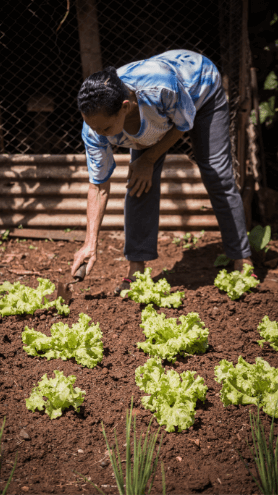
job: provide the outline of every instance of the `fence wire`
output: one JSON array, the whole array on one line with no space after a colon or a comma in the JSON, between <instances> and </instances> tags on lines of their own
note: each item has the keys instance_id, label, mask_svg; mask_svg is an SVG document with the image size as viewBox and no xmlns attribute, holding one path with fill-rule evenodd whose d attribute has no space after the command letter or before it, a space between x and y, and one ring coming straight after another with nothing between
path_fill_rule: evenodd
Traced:
<instances>
[{"instance_id":1,"label":"fence wire","mask_svg":"<svg viewBox=\"0 0 278 495\"><path fill-rule=\"evenodd\" d=\"M175 0L170 1L132 0L71 0L28 0L24 2L13 2L2 0L0 8L1 38L2 82L0 92L0 144L2 153L55 154L85 153L81 137L82 120L77 109L76 97L83 79L93 72L111 65L117 68L129 62L147 58L171 49L184 48L202 53L213 61L221 72L226 93L229 98L231 121L231 135L233 155L236 156L236 126L239 101L239 74L241 46L242 0L208 0L204 3L200 0ZM186 134L169 152L192 154L189 138ZM119 149L120 153L129 151L125 149Z\"/></svg>"}]
</instances>

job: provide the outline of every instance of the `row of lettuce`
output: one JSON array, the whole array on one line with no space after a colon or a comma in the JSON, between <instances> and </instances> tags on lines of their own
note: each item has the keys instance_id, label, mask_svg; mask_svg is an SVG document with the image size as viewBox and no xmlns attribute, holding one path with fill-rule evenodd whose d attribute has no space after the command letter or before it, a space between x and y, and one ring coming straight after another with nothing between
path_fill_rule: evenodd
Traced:
<instances>
[{"instance_id":1,"label":"row of lettuce","mask_svg":"<svg viewBox=\"0 0 278 495\"><path fill-rule=\"evenodd\" d=\"M135 380L138 387L148 395L142 398L143 407L152 412L160 425L165 425L167 432L181 431L190 427L194 421L197 400L205 401L208 388L200 376L195 377L196 372L189 370L180 374L174 370L165 371L162 365L164 359L174 363L178 355L204 354L209 347L208 340L209 330L200 319L198 313L191 312L178 318L167 318L164 313L158 314L153 305L178 308L182 304L183 292L170 293L171 288L165 278L156 283L151 279L151 269L147 268L144 274L136 273L136 281L131 284L131 290L120 293L122 297L128 296L136 302L147 304L141 315L141 327L145 336L145 341L137 343L137 347L147 353L150 357L144 365L137 368L135 372ZM28 355L63 360L74 358L78 364L92 369L102 361L103 355L102 333L99 324L90 324L91 319L88 315L81 313L78 321L70 327L62 321L54 324L50 328L51 338L39 331L26 327L22 333L23 348ZM224 406L232 404L259 404L267 414L273 415L278 398L278 370L259 357L254 365L248 364L240 355L236 365L223 359L215 368L215 380L223 385L220 396ZM46 373L33 389L29 398L25 399L27 408L32 411L43 410L53 419L58 418L64 410L71 406L78 412L86 394L84 390L73 386L76 380L75 375L65 376L62 371L54 370L55 378L48 379ZM33 289L17 282L11 284L5 281L0 288L0 292L7 292L0 300L0 314L4 315L32 313L37 309L47 309L55 306L58 313L68 315L70 311L61 298L50 302L45 296L53 293L55 286L49 280L39 278L39 288ZM235 299L236 294L245 292L259 283L252 275L253 268L246 264L243 273L233 272L228 275L225 269L219 273L214 284L226 291L231 299ZM278 351L278 323L265 316L258 327L262 339L257 342L262 346L267 340L274 349Z\"/></svg>"}]
</instances>

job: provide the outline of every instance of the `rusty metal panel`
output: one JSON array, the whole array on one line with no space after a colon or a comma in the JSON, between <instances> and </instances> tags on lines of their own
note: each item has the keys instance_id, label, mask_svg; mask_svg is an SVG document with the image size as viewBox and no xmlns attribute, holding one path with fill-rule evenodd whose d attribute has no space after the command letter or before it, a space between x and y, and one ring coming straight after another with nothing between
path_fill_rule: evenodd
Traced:
<instances>
[{"instance_id":1,"label":"rusty metal panel","mask_svg":"<svg viewBox=\"0 0 278 495\"><path fill-rule=\"evenodd\" d=\"M16 213L14 214L7 214L1 215L0 222L0 226L10 226L27 224L30 227L34 227L38 228L43 227L55 227L59 228L64 227L70 228L77 227L86 227L86 215L82 214L71 213L70 215L66 214L45 213L27 214ZM188 227L196 228L215 227L217 226L217 221L213 215L178 215L174 214L170 215L166 215L160 214L160 228L175 230L175 228ZM106 214L103 218L102 227L106 229L113 228L113 229L122 227L124 223L124 215L114 214L115 215Z\"/></svg>"},{"instance_id":2,"label":"rusty metal panel","mask_svg":"<svg viewBox=\"0 0 278 495\"><path fill-rule=\"evenodd\" d=\"M63 198L58 201L54 198L45 197L42 203L41 198L29 197L27 198L17 197L12 198L0 199L0 210L14 212L23 212L32 211L37 212L41 211L66 212L86 212L87 204L87 198ZM184 199L175 199L177 198L168 199L162 198L160 204L160 211L168 211L175 212L186 211L211 210L211 202L207 199L188 199L187 197ZM123 199L110 197L108 201L106 211L111 213L116 212L123 211Z\"/></svg>"},{"instance_id":3,"label":"rusty metal panel","mask_svg":"<svg viewBox=\"0 0 278 495\"><path fill-rule=\"evenodd\" d=\"M0 164L0 179L23 180L44 180L48 179L63 180L88 180L89 177L86 164L75 166L70 165L66 167L59 166L58 164L51 164L45 167L33 165L11 165L6 164L2 165ZM181 165L178 166L166 164L163 169L161 176L161 180L178 179L183 179L187 180L192 179L201 179L199 168L197 166L185 168ZM117 166L113 174L113 181L118 180L126 180L128 172L128 166L122 165Z\"/></svg>"},{"instance_id":4,"label":"rusty metal panel","mask_svg":"<svg viewBox=\"0 0 278 495\"><path fill-rule=\"evenodd\" d=\"M70 197L87 197L89 186L89 182L50 181L21 181L23 182L17 181L0 182L0 197L21 197L52 196L60 199L65 196ZM202 183L194 183L182 182L178 181L174 181L161 183L161 195L173 197L179 196L201 197L206 198L208 197L206 189ZM115 195L123 197L126 193L126 182L123 183L111 182L111 188L110 192L111 196Z\"/></svg>"},{"instance_id":5,"label":"rusty metal panel","mask_svg":"<svg viewBox=\"0 0 278 495\"><path fill-rule=\"evenodd\" d=\"M0 155L0 227L15 227L21 224L25 227L35 228L48 227L57 228L75 227L86 228L86 216L87 196L89 184L85 155ZM200 171L196 164L185 155L167 155L163 169L161 185L160 224L161 229L179 230L183 229L199 230L205 227L213 231L219 228L206 190L201 180ZM105 229L123 229L124 221L123 210L126 191L126 180L130 155L114 155L117 166L111 178L111 192L102 226Z\"/></svg>"}]
</instances>

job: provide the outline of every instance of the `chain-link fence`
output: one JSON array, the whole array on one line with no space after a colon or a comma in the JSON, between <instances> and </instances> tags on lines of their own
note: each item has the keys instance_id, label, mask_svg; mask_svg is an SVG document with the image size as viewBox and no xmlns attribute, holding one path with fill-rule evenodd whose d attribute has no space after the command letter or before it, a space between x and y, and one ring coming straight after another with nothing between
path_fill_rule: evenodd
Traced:
<instances>
[{"instance_id":1,"label":"chain-link fence","mask_svg":"<svg viewBox=\"0 0 278 495\"><path fill-rule=\"evenodd\" d=\"M111 65L117 68L129 62L146 58L170 49L183 48L200 52L212 60L220 70L230 105L233 150L236 155L236 123L238 107L240 102L240 75L242 16L242 0L207 1L195 0L188 1L180 0L166 1L104 0L29 0L22 2L13 2L2 0L0 8L1 28L2 73L0 118L1 122L0 141L1 153L54 154L84 153L81 137L82 120L77 109L76 97L83 79L93 72ZM192 154L187 134L170 152ZM120 148L121 153L129 151Z\"/></svg>"}]
</instances>

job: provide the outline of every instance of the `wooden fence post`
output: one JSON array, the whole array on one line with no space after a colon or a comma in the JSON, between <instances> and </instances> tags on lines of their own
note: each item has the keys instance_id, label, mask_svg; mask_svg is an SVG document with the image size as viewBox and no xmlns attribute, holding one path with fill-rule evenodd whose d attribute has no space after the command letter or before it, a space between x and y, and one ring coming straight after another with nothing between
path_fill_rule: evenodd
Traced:
<instances>
[{"instance_id":1,"label":"wooden fence post","mask_svg":"<svg viewBox=\"0 0 278 495\"><path fill-rule=\"evenodd\" d=\"M97 10L95 0L76 0L76 5L78 24L80 48L80 52L82 65L83 79L85 79L90 75L95 72L102 70L101 50L100 45L97 14Z\"/></svg>"}]
</instances>

